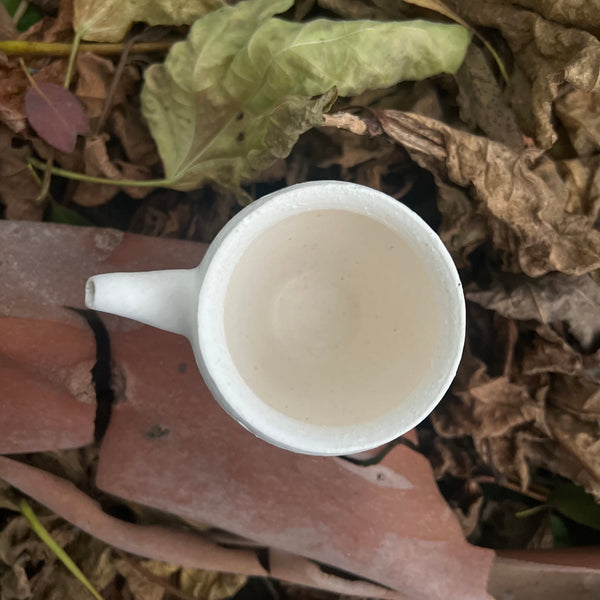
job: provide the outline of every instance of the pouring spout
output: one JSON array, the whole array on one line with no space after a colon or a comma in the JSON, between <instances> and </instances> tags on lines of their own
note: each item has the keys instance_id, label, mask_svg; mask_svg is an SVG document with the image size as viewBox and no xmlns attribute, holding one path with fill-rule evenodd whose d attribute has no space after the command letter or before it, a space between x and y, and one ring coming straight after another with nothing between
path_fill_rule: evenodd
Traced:
<instances>
[{"instance_id":1,"label":"pouring spout","mask_svg":"<svg viewBox=\"0 0 600 600\"><path fill-rule=\"evenodd\" d=\"M187 270L168 270L132 273L113 273L97 275L88 279L85 288L85 303L88 308L130 318L155 327L191 338L195 321L199 284L196 268Z\"/></svg>"}]
</instances>

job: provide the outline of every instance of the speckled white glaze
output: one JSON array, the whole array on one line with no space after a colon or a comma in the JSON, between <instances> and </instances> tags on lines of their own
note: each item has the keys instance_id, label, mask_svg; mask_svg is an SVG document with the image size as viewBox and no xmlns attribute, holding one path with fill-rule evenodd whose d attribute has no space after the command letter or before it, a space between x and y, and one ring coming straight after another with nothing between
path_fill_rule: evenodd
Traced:
<instances>
[{"instance_id":1,"label":"speckled white glaze","mask_svg":"<svg viewBox=\"0 0 600 600\"><path fill-rule=\"evenodd\" d=\"M462 353L465 331L465 306L461 283L453 261L437 235L419 216L395 199L365 186L338 181L319 181L295 185L266 196L248 206L227 223L210 246L200 265L196 269L95 275L86 283L86 305L90 308L131 318L156 327L186 336L192 345L201 374L216 400L237 421L257 436L275 445L296 452L319 455L339 455L352 454L379 446L409 431L431 412L447 390L455 374ZM237 371L227 344L223 317L226 293L232 273L248 246L262 233L284 219L309 211L341 209L363 215L382 223L392 230L418 254L434 285L439 326L439 339L428 370L412 393L384 416L355 425L325 426L301 422L277 411L257 397Z\"/></svg>"}]
</instances>

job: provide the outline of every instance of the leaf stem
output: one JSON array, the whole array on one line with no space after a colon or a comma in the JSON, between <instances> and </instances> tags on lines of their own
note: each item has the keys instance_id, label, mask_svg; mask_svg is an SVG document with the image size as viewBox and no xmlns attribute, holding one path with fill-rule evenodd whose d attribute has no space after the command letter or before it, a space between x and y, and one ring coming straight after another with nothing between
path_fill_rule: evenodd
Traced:
<instances>
[{"instance_id":1,"label":"leaf stem","mask_svg":"<svg viewBox=\"0 0 600 600\"><path fill-rule=\"evenodd\" d=\"M146 180L130 180L126 179L120 180L101 177L93 176L68 170L53 166L50 170L54 174L68 179L93 183L123 187L167 187L174 182L170 179ZM38 159L32 158L27 159L28 164L40 170L45 170L46 164Z\"/></svg>"},{"instance_id":2,"label":"leaf stem","mask_svg":"<svg viewBox=\"0 0 600 600\"><path fill-rule=\"evenodd\" d=\"M74 67L76 58L78 53L83 34L82 32L76 31L74 39L71 48L67 70L64 83L64 87L68 90L70 85Z\"/></svg>"},{"instance_id":3,"label":"leaf stem","mask_svg":"<svg viewBox=\"0 0 600 600\"><path fill-rule=\"evenodd\" d=\"M102 598L86 577L63 549L56 542L42 524L26 501L22 500L20 503L20 511L30 524L31 528L36 534L66 567L91 594L97 600L103 600Z\"/></svg>"},{"instance_id":4,"label":"leaf stem","mask_svg":"<svg viewBox=\"0 0 600 600\"><path fill-rule=\"evenodd\" d=\"M528 509L523 510L516 513L515 512L515 516L519 518L526 518L532 516L541 512L547 509L553 508L547 504L541 504Z\"/></svg>"},{"instance_id":5,"label":"leaf stem","mask_svg":"<svg viewBox=\"0 0 600 600\"><path fill-rule=\"evenodd\" d=\"M21 55L36 56L70 56L74 43L61 43L37 42L17 40L2 40L0 43L0 51L9 56L17 56ZM92 52L99 55L117 55L122 53L124 47L124 43L79 43L79 52ZM129 53L147 53L166 52L172 45L175 41L161 41L159 42L142 42L133 44Z\"/></svg>"},{"instance_id":6,"label":"leaf stem","mask_svg":"<svg viewBox=\"0 0 600 600\"><path fill-rule=\"evenodd\" d=\"M21 0L12 18L15 26L18 26L19 21L22 19L29 6L29 0Z\"/></svg>"}]
</instances>

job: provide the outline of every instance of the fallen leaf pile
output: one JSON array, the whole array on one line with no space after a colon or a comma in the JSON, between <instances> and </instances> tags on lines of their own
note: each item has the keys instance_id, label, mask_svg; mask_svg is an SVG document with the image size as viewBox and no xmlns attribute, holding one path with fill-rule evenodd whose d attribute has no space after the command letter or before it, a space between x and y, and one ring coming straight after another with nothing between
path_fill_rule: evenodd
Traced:
<instances>
[{"instance_id":1,"label":"fallen leaf pile","mask_svg":"<svg viewBox=\"0 0 600 600\"><path fill-rule=\"evenodd\" d=\"M6 219L46 219L117 227L134 232L209 241L243 202L286 185L313 179L342 179L375 187L406 203L436 228L459 268L467 296L468 330L464 356L453 387L431 417L430 455L441 485L472 541L483 541L482 532L493 521L505 523L503 544L549 546L561 536L560 521L525 527L513 514L524 507L513 498L490 498L485 484L531 496L577 522L577 515L553 487L578 484L600 502L600 40L600 6L575 0L421 0L407 3L396 0L251 0L239 2L95 2L62 0L59 11L18 34L6 11L0 10L1 36L26 42L109 42L109 55L85 46L77 55L70 88L84 108L89 132L64 102L68 57L47 53L24 57L28 75L0 40L0 196ZM33 157L71 172L65 179L34 170L26 161ZM50 120L58 105L72 128L66 141L52 129ZM16 566L0 574L9 590L30 584ZM496 59L483 42L447 17L462 20L496 50ZM102 183L101 179L149 181L146 187Z\"/></svg>"}]
</instances>

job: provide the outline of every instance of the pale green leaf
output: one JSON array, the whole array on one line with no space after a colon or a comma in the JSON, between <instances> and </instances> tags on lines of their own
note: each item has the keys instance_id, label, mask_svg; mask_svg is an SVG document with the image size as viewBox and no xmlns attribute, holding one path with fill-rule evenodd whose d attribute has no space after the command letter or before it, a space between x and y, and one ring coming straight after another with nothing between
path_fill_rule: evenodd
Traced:
<instances>
[{"instance_id":1,"label":"pale green leaf","mask_svg":"<svg viewBox=\"0 0 600 600\"><path fill-rule=\"evenodd\" d=\"M74 0L74 30L85 40L100 42L117 42L123 39L128 30L134 22L143 22L153 25L188 25L210 12L223 6L225 0L190 0L186 1L172 0L150 0L143 2L136 0Z\"/></svg>"},{"instance_id":2,"label":"pale green leaf","mask_svg":"<svg viewBox=\"0 0 600 600\"><path fill-rule=\"evenodd\" d=\"M418 80L443 72L454 72L460 66L470 40L470 33L461 26L420 21L396 22L315 20L307 23L288 22L272 16L292 6L292 0L250 0L208 14L193 25L187 40L172 47L164 64L151 66L146 72L142 98L143 110L163 161L166 177L171 187L184 190L193 189L211 180L235 189L243 178L269 166L276 158L287 156L300 134L322 121L322 114L332 102L335 91L344 96L356 95L367 89L385 88L404 80Z\"/></svg>"}]
</instances>

